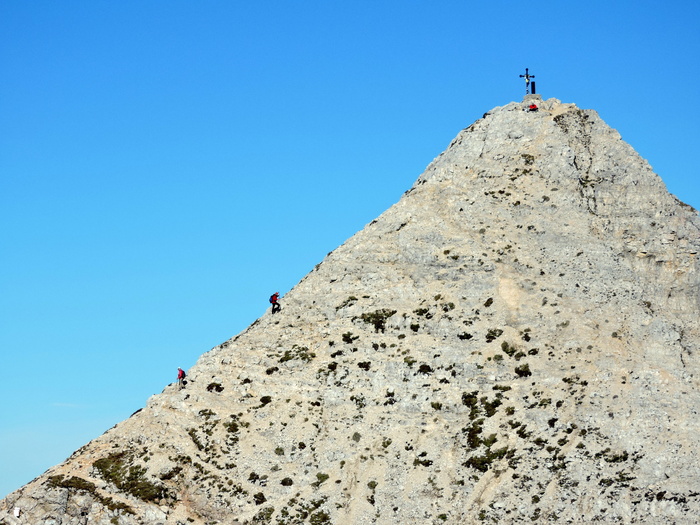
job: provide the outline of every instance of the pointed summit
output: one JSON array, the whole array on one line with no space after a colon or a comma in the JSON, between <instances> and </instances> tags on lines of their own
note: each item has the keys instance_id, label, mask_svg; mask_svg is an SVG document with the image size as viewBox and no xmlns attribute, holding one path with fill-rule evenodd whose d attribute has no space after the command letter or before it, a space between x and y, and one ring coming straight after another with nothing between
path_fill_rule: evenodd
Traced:
<instances>
[{"instance_id":1,"label":"pointed summit","mask_svg":"<svg viewBox=\"0 0 700 525\"><path fill-rule=\"evenodd\" d=\"M700 339L699 219L696 211L670 195L648 164L592 111L531 94L524 101L496 108L459 133L396 204L334 251L286 295L282 312L264 315L241 334L204 354L189 372L185 389L170 385L141 410L4 500L0 523L94 524L375 523L668 522L687 523L700 513L698 491ZM16 506L27 516L19 522L10 515Z\"/></svg>"}]
</instances>

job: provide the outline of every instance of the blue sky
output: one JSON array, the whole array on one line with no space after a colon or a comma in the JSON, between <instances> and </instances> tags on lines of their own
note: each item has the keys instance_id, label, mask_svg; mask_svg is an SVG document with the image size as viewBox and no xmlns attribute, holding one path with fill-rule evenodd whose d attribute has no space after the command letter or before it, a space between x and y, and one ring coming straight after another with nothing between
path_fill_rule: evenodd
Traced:
<instances>
[{"instance_id":1,"label":"blue sky","mask_svg":"<svg viewBox=\"0 0 700 525\"><path fill-rule=\"evenodd\" d=\"M330 252L395 202L453 137L490 109L522 98L525 86L518 77L528 66L542 95L594 110L643 156L681 200L700 209L697 161L700 82L696 60L700 53L700 4L690 1L543 1L537 2L399 1L89 1L7 0L0 3L0 335L3 413L0 419L0 497L23 485L144 405L147 399L175 379L176 367L190 368L199 355L244 329L268 308L267 297L274 291L286 292Z\"/></svg>"}]
</instances>

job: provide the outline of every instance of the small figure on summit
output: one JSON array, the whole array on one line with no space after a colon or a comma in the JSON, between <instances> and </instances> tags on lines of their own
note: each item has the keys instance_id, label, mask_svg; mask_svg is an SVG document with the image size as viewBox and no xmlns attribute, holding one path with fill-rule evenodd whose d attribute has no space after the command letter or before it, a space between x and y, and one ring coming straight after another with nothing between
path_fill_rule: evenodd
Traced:
<instances>
[{"instance_id":1,"label":"small figure on summit","mask_svg":"<svg viewBox=\"0 0 700 525\"><path fill-rule=\"evenodd\" d=\"M186 375L185 371L182 368L178 367L178 372L177 376L178 384L178 389L181 390L185 387L184 386Z\"/></svg>"},{"instance_id":2,"label":"small figure on summit","mask_svg":"<svg viewBox=\"0 0 700 525\"><path fill-rule=\"evenodd\" d=\"M272 314L274 314L280 311L281 310L281 306L278 301L279 301L279 296L280 296L279 292L275 292L270 298L269 301L272 305Z\"/></svg>"},{"instance_id":3,"label":"small figure on summit","mask_svg":"<svg viewBox=\"0 0 700 525\"><path fill-rule=\"evenodd\" d=\"M536 104L532 103L531 103L528 108L528 111L533 112L534 112L538 111L538 107Z\"/></svg>"}]
</instances>

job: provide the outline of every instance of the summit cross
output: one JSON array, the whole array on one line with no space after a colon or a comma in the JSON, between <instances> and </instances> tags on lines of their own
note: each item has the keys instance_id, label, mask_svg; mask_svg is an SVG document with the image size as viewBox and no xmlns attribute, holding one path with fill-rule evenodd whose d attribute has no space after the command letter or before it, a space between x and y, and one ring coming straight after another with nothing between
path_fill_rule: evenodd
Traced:
<instances>
[{"instance_id":1,"label":"summit cross","mask_svg":"<svg viewBox=\"0 0 700 525\"><path fill-rule=\"evenodd\" d=\"M531 75L529 74L529 70L530 69L526 68L525 73L525 75L519 75L520 77L525 79L526 93L525 92L526 95L531 94L535 94L535 84L533 80L532 85L530 89L530 79L536 78L535 77L535 75Z\"/></svg>"}]
</instances>

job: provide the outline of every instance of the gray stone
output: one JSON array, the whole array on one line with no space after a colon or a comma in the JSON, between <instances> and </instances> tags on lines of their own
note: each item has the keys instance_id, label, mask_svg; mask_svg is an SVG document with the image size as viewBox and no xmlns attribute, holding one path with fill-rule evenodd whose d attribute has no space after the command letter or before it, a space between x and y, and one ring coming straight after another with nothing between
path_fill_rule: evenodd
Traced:
<instances>
[{"instance_id":1,"label":"gray stone","mask_svg":"<svg viewBox=\"0 0 700 525\"><path fill-rule=\"evenodd\" d=\"M186 392L169 388L148 400L146 407L1 503L0 524L18 504L32 523L58 522L77 503L90 507L90 523L185 523L394 523L551 522L693 523L700 511L697 488L700 478L699 388L700 222L697 212L671 195L649 165L592 111L531 94L524 101L496 108L460 133L395 205L332 252L283 298L281 314L266 314L242 333L203 355L190 371ZM115 486L93 463L109 457L138 483ZM54 486L49 479L77 477L95 485ZM540 111L525 111L532 100ZM215 381L223 390L206 388Z\"/></svg>"}]
</instances>

